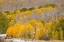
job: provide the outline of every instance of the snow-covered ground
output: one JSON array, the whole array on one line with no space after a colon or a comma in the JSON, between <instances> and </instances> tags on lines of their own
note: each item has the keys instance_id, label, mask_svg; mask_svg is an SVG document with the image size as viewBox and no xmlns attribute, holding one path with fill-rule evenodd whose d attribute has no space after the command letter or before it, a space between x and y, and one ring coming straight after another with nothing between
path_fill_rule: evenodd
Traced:
<instances>
[{"instance_id":1,"label":"snow-covered ground","mask_svg":"<svg viewBox=\"0 0 64 42\"><path fill-rule=\"evenodd\" d=\"M0 37L6 37L6 34L0 34Z\"/></svg>"},{"instance_id":2,"label":"snow-covered ground","mask_svg":"<svg viewBox=\"0 0 64 42\"><path fill-rule=\"evenodd\" d=\"M11 42L64 42L64 40L51 40L47 41L43 40L27 40L21 39L23 40L19 39L14 39L16 38L12 39L7 39L6 38L7 42L13 41Z\"/></svg>"},{"instance_id":3,"label":"snow-covered ground","mask_svg":"<svg viewBox=\"0 0 64 42\"><path fill-rule=\"evenodd\" d=\"M14 37L13 42L36 42L36 40L28 39L30 40L21 39L15 38Z\"/></svg>"},{"instance_id":4,"label":"snow-covered ground","mask_svg":"<svg viewBox=\"0 0 64 42\"><path fill-rule=\"evenodd\" d=\"M36 42L36 40L31 41L33 40L27 40L21 39L23 40L19 39L14 39L16 38L12 39L6 39L6 42L12 41L13 42L34 42L32 41Z\"/></svg>"},{"instance_id":5,"label":"snow-covered ground","mask_svg":"<svg viewBox=\"0 0 64 42\"><path fill-rule=\"evenodd\" d=\"M12 41L12 42L33 42L32 40L24 40L24 39L20 39L20 38L5 39L6 42L11 42ZM1 38L5 38L6 37L6 34L0 34L0 36ZM34 42L36 42L34 41Z\"/></svg>"},{"instance_id":6,"label":"snow-covered ground","mask_svg":"<svg viewBox=\"0 0 64 42\"><path fill-rule=\"evenodd\" d=\"M64 42L64 40L51 40L47 41L43 40L28 40L17 38L11 38L13 39L4 39L5 41L6 42ZM4 37L5 38L6 36L6 34L0 34L0 37Z\"/></svg>"}]
</instances>

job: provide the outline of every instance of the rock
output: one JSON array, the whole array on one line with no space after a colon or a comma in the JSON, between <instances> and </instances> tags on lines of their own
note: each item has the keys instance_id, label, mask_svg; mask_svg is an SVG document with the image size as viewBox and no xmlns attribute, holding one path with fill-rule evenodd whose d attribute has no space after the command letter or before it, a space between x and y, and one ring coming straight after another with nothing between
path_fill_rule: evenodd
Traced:
<instances>
[{"instance_id":1,"label":"rock","mask_svg":"<svg viewBox=\"0 0 64 42\"><path fill-rule=\"evenodd\" d=\"M13 42L13 39L6 39L6 42Z\"/></svg>"},{"instance_id":2,"label":"rock","mask_svg":"<svg viewBox=\"0 0 64 42\"><path fill-rule=\"evenodd\" d=\"M0 37L0 42L6 42L5 39Z\"/></svg>"}]
</instances>

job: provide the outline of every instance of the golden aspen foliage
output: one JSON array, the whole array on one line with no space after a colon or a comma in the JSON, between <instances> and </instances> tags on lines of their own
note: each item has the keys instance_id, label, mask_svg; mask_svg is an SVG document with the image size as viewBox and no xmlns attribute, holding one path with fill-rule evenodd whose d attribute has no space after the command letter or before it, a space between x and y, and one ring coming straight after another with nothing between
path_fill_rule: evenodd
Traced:
<instances>
[{"instance_id":1,"label":"golden aspen foliage","mask_svg":"<svg viewBox=\"0 0 64 42\"><path fill-rule=\"evenodd\" d=\"M20 10L16 10L16 14L20 14L21 13Z\"/></svg>"},{"instance_id":2,"label":"golden aspen foliage","mask_svg":"<svg viewBox=\"0 0 64 42\"><path fill-rule=\"evenodd\" d=\"M52 39L55 39L55 31L52 31Z\"/></svg>"},{"instance_id":3,"label":"golden aspen foliage","mask_svg":"<svg viewBox=\"0 0 64 42\"><path fill-rule=\"evenodd\" d=\"M53 10L53 7L48 7L48 10L51 11Z\"/></svg>"},{"instance_id":4,"label":"golden aspen foliage","mask_svg":"<svg viewBox=\"0 0 64 42\"><path fill-rule=\"evenodd\" d=\"M12 37L17 38L18 38L17 33L18 33L17 28L14 28L13 26Z\"/></svg>"},{"instance_id":5,"label":"golden aspen foliage","mask_svg":"<svg viewBox=\"0 0 64 42\"><path fill-rule=\"evenodd\" d=\"M30 16L31 12L32 11L25 11L24 13L28 18Z\"/></svg>"},{"instance_id":6,"label":"golden aspen foliage","mask_svg":"<svg viewBox=\"0 0 64 42\"><path fill-rule=\"evenodd\" d=\"M63 32L64 31L60 30L60 39L63 40Z\"/></svg>"},{"instance_id":7,"label":"golden aspen foliage","mask_svg":"<svg viewBox=\"0 0 64 42\"><path fill-rule=\"evenodd\" d=\"M25 30L25 25L23 23L19 28L18 32L19 36L19 37L23 37L24 33L25 35L26 28Z\"/></svg>"},{"instance_id":8,"label":"golden aspen foliage","mask_svg":"<svg viewBox=\"0 0 64 42\"><path fill-rule=\"evenodd\" d=\"M9 22L9 26L13 26L14 24L14 20L12 20Z\"/></svg>"},{"instance_id":9,"label":"golden aspen foliage","mask_svg":"<svg viewBox=\"0 0 64 42\"><path fill-rule=\"evenodd\" d=\"M11 14L9 14L5 16L9 19L15 19L15 15Z\"/></svg>"},{"instance_id":10,"label":"golden aspen foliage","mask_svg":"<svg viewBox=\"0 0 64 42\"><path fill-rule=\"evenodd\" d=\"M40 35L40 28L37 28L36 30L35 39L39 39Z\"/></svg>"},{"instance_id":11,"label":"golden aspen foliage","mask_svg":"<svg viewBox=\"0 0 64 42\"><path fill-rule=\"evenodd\" d=\"M36 25L38 21L36 20L30 20L30 22L27 22L33 25Z\"/></svg>"},{"instance_id":12,"label":"golden aspen foliage","mask_svg":"<svg viewBox=\"0 0 64 42\"><path fill-rule=\"evenodd\" d=\"M19 27L20 27L19 21L17 24L14 25L13 27L9 27L9 28L6 33L7 35L9 35L8 32L12 35L11 37L18 38L19 36L18 36L19 34L18 35ZM13 31L11 32L11 31ZM12 34L11 33L12 33ZM9 36L10 37L10 36Z\"/></svg>"},{"instance_id":13,"label":"golden aspen foliage","mask_svg":"<svg viewBox=\"0 0 64 42\"><path fill-rule=\"evenodd\" d=\"M7 18L11 18L13 16L11 15L7 15Z\"/></svg>"},{"instance_id":14,"label":"golden aspen foliage","mask_svg":"<svg viewBox=\"0 0 64 42\"><path fill-rule=\"evenodd\" d=\"M33 27L30 25L32 24L26 24L25 29L26 33L25 31L25 38L27 39L31 38L31 33L33 30L32 31Z\"/></svg>"},{"instance_id":15,"label":"golden aspen foliage","mask_svg":"<svg viewBox=\"0 0 64 42\"><path fill-rule=\"evenodd\" d=\"M52 22L47 23L45 25L46 29L50 30L49 29L51 28L52 24Z\"/></svg>"},{"instance_id":16,"label":"golden aspen foliage","mask_svg":"<svg viewBox=\"0 0 64 42\"><path fill-rule=\"evenodd\" d=\"M43 27L43 23L42 22L38 22L37 25L37 27L42 28Z\"/></svg>"},{"instance_id":17,"label":"golden aspen foliage","mask_svg":"<svg viewBox=\"0 0 64 42\"><path fill-rule=\"evenodd\" d=\"M7 13L4 13L3 11L3 15L6 16L7 16Z\"/></svg>"},{"instance_id":18,"label":"golden aspen foliage","mask_svg":"<svg viewBox=\"0 0 64 42\"><path fill-rule=\"evenodd\" d=\"M44 38L46 34L46 28L43 27L42 30L42 32L41 32Z\"/></svg>"},{"instance_id":19,"label":"golden aspen foliage","mask_svg":"<svg viewBox=\"0 0 64 42\"><path fill-rule=\"evenodd\" d=\"M0 5L0 8L2 8L2 5Z\"/></svg>"},{"instance_id":20,"label":"golden aspen foliage","mask_svg":"<svg viewBox=\"0 0 64 42\"><path fill-rule=\"evenodd\" d=\"M13 31L13 27L9 27L7 30L6 35L9 37L13 37L12 34Z\"/></svg>"},{"instance_id":21,"label":"golden aspen foliage","mask_svg":"<svg viewBox=\"0 0 64 42\"><path fill-rule=\"evenodd\" d=\"M35 13L41 13L43 11L41 9L37 9L36 8Z\"/></svg>"},{"instance_id":22,"label":"golden aspen foliage","mask_svg":"<svg viewBox=\"0 0 64 42\"><path fill-rule=\"evenodd\" d=\"M42 7L41 9L40 7L40 9L43 13L46 9Z\"/></svg>"}]
</instances>

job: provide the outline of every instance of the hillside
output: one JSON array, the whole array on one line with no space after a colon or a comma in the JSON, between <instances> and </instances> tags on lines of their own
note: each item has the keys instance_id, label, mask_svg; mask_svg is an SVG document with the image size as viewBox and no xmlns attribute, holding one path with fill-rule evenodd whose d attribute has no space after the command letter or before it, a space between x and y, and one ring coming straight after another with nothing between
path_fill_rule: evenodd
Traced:
<instances>
[{"instance_id":1,"label":"hillside","mask_svg":"<svg viewBox=\"0 0 64 42\"><path fill-rule=\"evenodd\" d=\"M55 41L63 42L64 40L64 0L44 0L46 1L42 0L0 0L0 42L11 42L9 41L13 42L17 41L18 42L25 42L23 41L29 42L27 41L32 42L32 41L36 42L42 41L47 42L45 41L50 42L48 41L52 42L50 41L57 42Z\"/></svg>"},{"instance_id":2,"label":"hillside","mask_svg":"<svg viewBox=\"0 0 64 42\"><path fill-rule=\"evenodd\" d=\"M60 4L64 4L64 0L3 0L5 1L1 1L0 4L1 6L2 4L2 9L1 7L0 11L9 11L22 8L23 7L28 7L26 8L33 7L42 6L46 4L50 4L54 3L55 5L55 3Z\"/></svg>"}]
</instances>

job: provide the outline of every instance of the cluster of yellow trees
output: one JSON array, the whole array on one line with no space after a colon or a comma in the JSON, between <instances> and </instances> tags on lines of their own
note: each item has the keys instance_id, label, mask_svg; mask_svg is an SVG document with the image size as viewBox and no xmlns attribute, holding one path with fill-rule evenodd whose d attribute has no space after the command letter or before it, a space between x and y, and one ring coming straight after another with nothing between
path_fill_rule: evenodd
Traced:
<instances>
[{"instance_id":1,"label":"cluster of yellow trees","mask_svg":"<svg viewBox=\"0 0 64 42\"><path fill-rule=\"evenodd\" d=\"M41 39L46 37L48 37L53 39L60 39L63 40L64 39L64 33L63 32L64 32L64 29L63 28L64 28L63 22L64 23L64 17L62 17L62 19L61 18L59 20L57 19L54 22L53 21L49 21L47 22L43 19L38 20L38 19L30 19L34 17L31 17L31 15L35 15L36 14L36 15L40 15L40 16L43 15L43 12L48 11L52 12L56 8L49 6L46 5L45 7L39 7L40 8L34 9L34 10L27 10L24 8L23 13L22 10L20 11L20 10L12 11L8 13L8 12L6 16L7 18L11 19L10 23L9 23L9 28L7 30L6 35L11 38L10 38ZM6 14L5 12L4 14ZM25 21L27 21L26 23ZM19 18L17 19L17 18ZM52 5L53 6L53 5ZM52 17L52 16L51 16ZM56 22L57 21L57 22ZM24 22L25 22L25 23ZM60 27L59 27L60 26Z\"/></svg>"},{"instance_id":2,"label":"cluster of yellow trees","mask_svg":"<svg viewBox=\"0 0 64 42\"><path fill-rule=\"evenodd\" d=\"M28 23L24 24L20 24L20 21L18 21L15 25L8 28L6 33L7 35L7 36L12 38L12 37L16 38L20 38L20 37L28 39L30 38L34 39L38 39L42 37L46 36L46 29L43 24L42 22L35 20L30 20Z\"/></svg>"},{"instance_id":3,"label":"cluster of yellow trees","mask_svg":"<svg viewBox=\"0 0 64 42\"><path fill-rule=\"evenodd\" d=\"M20 21L17 22L15 25L8 28L6 33L8 37L10 37L10 38L41 39L41 38L45 38L45 37L49 36L50 38L52 38L52 39L60 39L63 40L64 39L63 37L64 37L64 33L63 32L64 32L64 29L63 29L64 27L63 26L62 27L60 22L58 23L56 20L57 24L50 22L49 23L45 23L45 26L44 23L42 23L42 21L37 21L37 20L31 20L28 23L25 24L20 24ZM63 21L62 24L63 24L64 21L64 19L62 20ZM59 20L60 21L60 20ZM60 24L59 23L60 23ZM59 26L58 26L59 25Z\"/></svg>"}]
</instances>

